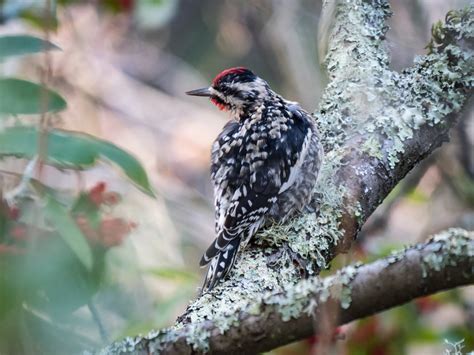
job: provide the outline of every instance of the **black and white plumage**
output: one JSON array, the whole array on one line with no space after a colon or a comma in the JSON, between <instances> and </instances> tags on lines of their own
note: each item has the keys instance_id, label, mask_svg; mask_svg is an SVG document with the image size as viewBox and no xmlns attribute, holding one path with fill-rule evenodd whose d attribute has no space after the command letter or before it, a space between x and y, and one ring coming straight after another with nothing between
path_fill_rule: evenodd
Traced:
<instances>
[{"instance_id":1,"label":"black and white plumage","mask_svg":"<svg viewBox=\"0 0 474 355\"><path fill-rule=\"evenodd\" d=\"M283 221L301 209L309 202L321 163L323 153L314 119L296 103L288 101L270 89L267 83L247 69L240 67L225 70L216 77L209 88L190 91L190 95L210 97L212 102L220 108L231 112L232 120L226 124L212 146L211 178L214 186L215 204L215 224L216 238L202 257L200 266L210 264L202 291L211 290L218 281L226 276L233 266L238 252L243 248L262 226L277 221Z\"/></svg>"}]
</instances>

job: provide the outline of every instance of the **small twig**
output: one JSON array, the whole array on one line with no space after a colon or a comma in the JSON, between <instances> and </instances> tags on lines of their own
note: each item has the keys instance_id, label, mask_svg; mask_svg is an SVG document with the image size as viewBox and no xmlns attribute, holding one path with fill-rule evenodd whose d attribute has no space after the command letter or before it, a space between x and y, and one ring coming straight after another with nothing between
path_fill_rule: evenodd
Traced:
<instances>
[{"instance_id":1,"label":"small twig","mask_svg":"<svg viewBox=\"0 0 474 355\"><path fill-rule=\"evenodd\" d=\"M13 206L15 203L15 199L19 196L23 194L27 189L27 187L31 179L38 162L38 156L36 156L31 160L29 161L22 175L21 181L16 187L9 191L4 194L4 198L9 206ZM1 173L8 173L3 171Z\"/></svg>"},{"instance_id":2,"label":"small twig","mask_svg":"<svg viewBox=\"0 0 474 355\"><path fill-rule=\"evenodd\" d=\"M92 317L94 321L97 325L98 326L102 341L105 343L109 343L110 339L106 330L101 320L99 313L94 304L92 300L90 301L89 301L87 305L91 313Z\"/></svg>"}]
</instances>

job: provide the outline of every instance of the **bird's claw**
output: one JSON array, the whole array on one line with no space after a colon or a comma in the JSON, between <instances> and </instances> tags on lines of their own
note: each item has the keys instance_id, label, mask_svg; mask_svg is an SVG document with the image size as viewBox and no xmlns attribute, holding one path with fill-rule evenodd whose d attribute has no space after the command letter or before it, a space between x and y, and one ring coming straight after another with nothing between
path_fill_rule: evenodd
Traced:
<instances>
[{"instance_id":1,"label":"bird's claw","mask_svg":"<svg viewBox=\"0 0 474 355\"><path fill-rule=\"evenodd\" d=\"M271 267L275 267L284 255L285 253L289 259L298 270L302 278L306 278L310 275L307 270L308 263L300 254L292 250L290 246L285 243L280 249L268 257L267 260L268 260L267 265Z\"/></svg>"}]
</instances>

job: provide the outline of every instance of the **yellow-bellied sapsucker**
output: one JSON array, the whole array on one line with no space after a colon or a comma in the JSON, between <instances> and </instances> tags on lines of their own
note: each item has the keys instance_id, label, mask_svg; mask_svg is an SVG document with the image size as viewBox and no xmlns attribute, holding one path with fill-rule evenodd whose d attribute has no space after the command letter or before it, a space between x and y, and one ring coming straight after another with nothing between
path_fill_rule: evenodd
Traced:
<instances>
[{"instance_id":1,"label":"yellow-bellied sapsucker","mask_svg":"<svg viewBox=\"0 0 474 355\"><path fill-rule=\"evenodd\" d=\"M210 97L211 101L221 109L231 112L232 120L228 122L213 144L211 160L211 178L214 186L215 204L215 223L216 239L207 250L200 261L201 266L211 263L203 287L203 291L212 289L218 281L227 275L234 263L238 251L243 248L263 225L277 221L283 221L309 202L321 163L323 153L314 119L295 102L288 101L270 89L268 84L243 66L225 70L215 77L210 87L186 92L190 95Z\"/></svg>"}]
</instances>

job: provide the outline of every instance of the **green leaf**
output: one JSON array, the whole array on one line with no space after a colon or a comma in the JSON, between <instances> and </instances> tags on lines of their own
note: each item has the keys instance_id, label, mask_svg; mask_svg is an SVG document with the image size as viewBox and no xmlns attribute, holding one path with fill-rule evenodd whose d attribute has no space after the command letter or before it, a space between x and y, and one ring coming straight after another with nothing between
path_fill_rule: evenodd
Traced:
<instances>
[{"instance_id":1,"label":"green leaf","mask_svg":"<svg viewBox=\"0 0 474 355\"><path fill-rule=\"evenodd\" d=\"M41 52L49 50L56 50L60 48L48 41L38 38L26 35L14 35L12 36L0 36L0 60L7 57L23 55L28 54Z\"/></svg>"},{"instance_id":2,"label":"green leaf","mask_svg":"<svg viewBox=\"0 0 474 355\"><path fill-rule=\"evenodd\" d=\"M50 195L46 194L44 197L46 203L44 212L46 217L49 221L56 229L59 234L85 267L89 270L92 270L93 262L92 251L87 241L75 222L65 207L57 201Z\"/></svg>"},{"instance_id":3,"label":"green leaf","mask_svg":"<svg viewBox=\"0 0 474 355\"><path fill-rule=\"evenodd\" d=\"M408 193L407 194L406 198L410 200L412 202L424 203L428 201L429 197L419 189L415 188Z\"/></svg>"},{"instance_id":4,"label":"green leaf","mask_svg":"<svg viewBox=\"0 0 474 355\"><path fill-rule=\"evenodd\" d=\"M151 196L154 195L148 180L147 174L137 159L122 149L113 144L82 133L60 130L53 130L49 132L45 138L47 142L47 163L61 168L82 169L88 168L96 164L99 159L103 159L112 162L121 168L130 180L134 182L140 189ZM38 154L38 138L39 134L38 130L32 127L19 126L6 129L0 133L0 156L12 156L31 159Z\"/></svg>"},{"instance_id":5,"label":"green leaf","mask_svg":"<svg viewBox=\"0 0 474 355\"><path fill-rule=\"evenodd\" d=\"M34 27L43 30L56 31L58 27L59 22L56 16L56 8L54 5L50 10L52 11L48 14L44 6L42 7L31 8L21 11L20 17ZM36 3L41 3L40 1L36 1Z\"/></svg>"},{"instance_id":6,"label":"green leaf","mask_svg":"<svg viewBox=\"0 0 474 355\"><path fill-rule=\"evenodd\" d=\"M95 142L90 148L102 157L120 166L127 176L141 188L145 192L151 196L155 196L149 183L147 174L139 162L130 154L111 143L97 139L91 136L87 136ZM88 144L86 139L83 143Z\"/></svg>"},{"instance_id":7,"label":"green leaf","mask_svg":"<svg viewBox=\"0 0 474 355\"><path fill-rule=\"evenodd\" d=\"M98 206L91 200L89 193L81 192L79 196L74 203L71 211L73 215L80 215L85 216L89 223L92 227L97 229L99 227L101 219Z\"/></svg>"},{"instance_id":8,"label":"green leaf","mask_svg":"<svg viewBox=\"0 0 474 355\"><path fill-rule=\"evenodd\" d=\"M199 277L194 273L183 269L173 268L162 267L160 268L155 268L146 270L146 272L151 274L157 277L174 281L189 283L195 282Z\"/></svg>"},{"instance_id":9,"label":"green leaf","mask_svg":"<svg viewBox=\"0 0 474 355\"><path fill-rule=\"evenodd\" d=\"M63 110L66 106L65 100L58 94L38 84L29 81L13 78L0 78L0 113L13 114L40 114L46 112Z\"/></svg>"}]
</instances>

